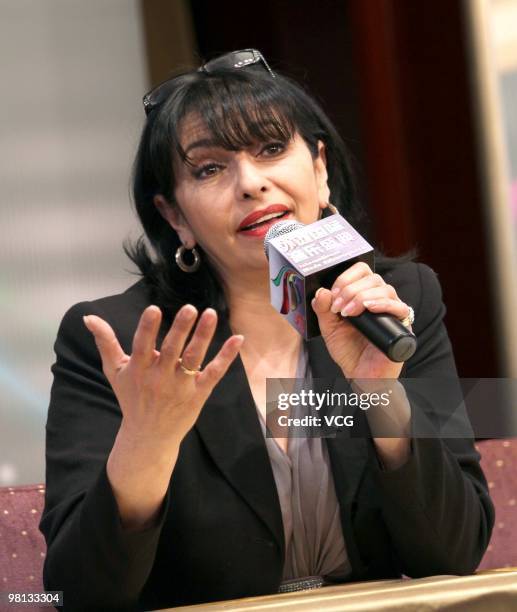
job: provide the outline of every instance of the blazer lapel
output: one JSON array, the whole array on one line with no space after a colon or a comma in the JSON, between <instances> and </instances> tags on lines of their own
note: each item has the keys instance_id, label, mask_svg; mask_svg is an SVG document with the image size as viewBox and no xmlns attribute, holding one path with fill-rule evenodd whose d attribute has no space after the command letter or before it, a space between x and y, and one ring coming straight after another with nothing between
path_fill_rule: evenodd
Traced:
<instances>
[{"instance_id":1,"label":"blazer lapel","mask_svg":"<svg viewBox=\"0 0 517 612\"><path fill-rule=\"evenodd\" d=\"M195 426L213 460L228 481L269 529L280 547L283 559L285 546L281 511L274 479L263 435L258 418L255 405L242 362L239 355L232 364L228 372L213 391L205 405ZM227 320L221 317L215 336L207 355L206 362L210 361L217 353L226 339L232 334Z\"/></svg>"}]
</instances>

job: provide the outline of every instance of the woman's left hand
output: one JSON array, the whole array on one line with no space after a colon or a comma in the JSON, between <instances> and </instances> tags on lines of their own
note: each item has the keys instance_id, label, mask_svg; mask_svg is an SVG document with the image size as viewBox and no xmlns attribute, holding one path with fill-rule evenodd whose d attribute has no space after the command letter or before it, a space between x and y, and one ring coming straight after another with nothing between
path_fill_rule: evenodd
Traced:
<instances>
[{"instance_id":1,"label":"woman's left hand","mask_svg":"<svg viewBox=\"0 0 517 612\"><path fill-rule=\"evenodd\" d=\"M386 284L380 275L374 274L366 263L358 262L341 274L335 281L331 290L321 288L312 302L312 306L317 315L321 333L331 357L340 367L347 378L359 379L364 378L377 378L394 379L399 377L403 364L392 361L348 322L346 316L356 316L367 310L373 313L386 313L403 320L408 314L408 306L398 298L396 291L391 285ZM344 309L345 316L341 315Z\"/></svg>"}]
</instances>

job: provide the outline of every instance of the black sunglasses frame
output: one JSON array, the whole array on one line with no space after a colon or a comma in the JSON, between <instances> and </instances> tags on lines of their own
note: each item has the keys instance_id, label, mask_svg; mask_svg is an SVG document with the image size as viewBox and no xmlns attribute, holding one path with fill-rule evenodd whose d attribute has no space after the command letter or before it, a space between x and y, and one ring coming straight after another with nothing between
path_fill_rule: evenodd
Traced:
<instances>
[{"instance_id":1,"label":"black sunglasses frame","mask_svg":"<svg viewBox=\"0 0 517 612\"><path fill-rule=\"evenodd\" d=\"M204 72L208 74L214 71L222 69L240 69L255 65L261 65L269 74L274 79L275 75L267 62L261 52L255 49L244 49L242 50L234 51L215 58L209 61L198 68L198 72ZM146 115L163 103L170 93L172 82L176 77L174 77L163 82L144 95L143 100L143 104Z\"/></svg>"}]
</instances>

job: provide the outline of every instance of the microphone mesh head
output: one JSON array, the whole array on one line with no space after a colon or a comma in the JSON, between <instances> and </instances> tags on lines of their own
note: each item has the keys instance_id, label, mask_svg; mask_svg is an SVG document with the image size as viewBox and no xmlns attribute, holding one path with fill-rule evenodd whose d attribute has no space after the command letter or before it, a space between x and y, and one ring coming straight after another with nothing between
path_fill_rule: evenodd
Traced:
<instances>
[{"instance_id":1,"label":"microphone mesh head","mask_svg":"<svg viewBox=\"0 0 517 612\"><path fill-rule=\"evenodd\" d=\"M291 232L301 228L305 225L297 221L289 220L284 221L280 221L272 226L268 231L265 236L264 241L264 251L267 259L269 259L269 244L272 239L277 237Z\"/></svg>"}]
</instances>

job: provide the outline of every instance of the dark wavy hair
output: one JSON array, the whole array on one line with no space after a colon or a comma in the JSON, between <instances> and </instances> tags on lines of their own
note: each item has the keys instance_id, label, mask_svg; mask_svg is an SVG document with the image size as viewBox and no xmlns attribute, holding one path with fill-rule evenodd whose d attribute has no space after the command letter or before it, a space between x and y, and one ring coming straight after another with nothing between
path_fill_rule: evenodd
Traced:
<instances>
[{"instance_id":1,"label":"dark wavy hair","mask_svg":"<svg viewBox=\"0 0 517 612\"><path fill-rule=\"evenodd\" d=\"M290 78L277 73L275 78L259 67L252 66L242 69L222 69L208 73L195 71L178 75L168 83L168 97L148 114L133 167L133 198L148 244L142 235L135 244L126 243L124 248L153 292L157 304L172 313L188 301L201 310L209 306L224 314L227 309L221 284L216 272L201 251L202 263L198 271L189 274L181 271L175 263L174 254L181 243L176 232L161 216L152 201L159 193L173 204L176 179L172 168L175 154L185 163L189 163L180 143L178 135L182 120L191 113L202 117L210 134L217 145L230 150L239 150L256 142L287 141L297 132L302 136L314 159L317 155L319 139L325 144L330 200L350 223L360 231L364 231L365 216L357 200L350 157L343 141L318 103Z\"/></svg>"}]
</instances>

